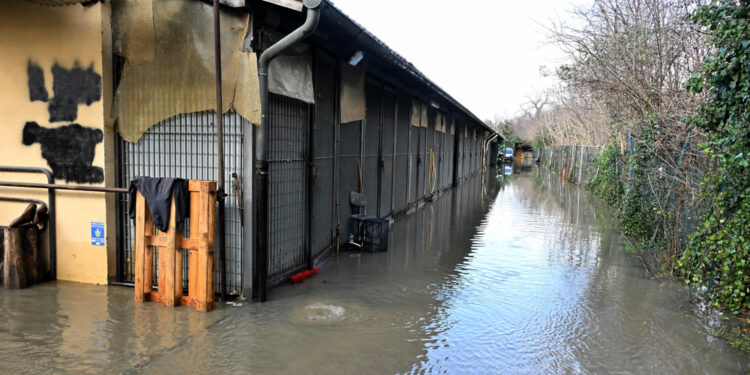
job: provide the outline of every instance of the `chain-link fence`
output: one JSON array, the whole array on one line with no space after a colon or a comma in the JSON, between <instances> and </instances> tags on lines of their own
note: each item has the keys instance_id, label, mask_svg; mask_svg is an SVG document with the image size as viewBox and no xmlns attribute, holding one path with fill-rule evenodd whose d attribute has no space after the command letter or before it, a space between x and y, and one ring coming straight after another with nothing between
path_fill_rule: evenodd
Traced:
<instances>
[{"instance_id":1,"label":"chain-link fence","mask_svg":"<svg viewBox=\"0 0 750 375\"><path fill-rule=\"evenodd\" d=\"M691 233L695 231L705 211L705 204L700 198L700 182L709 166L708 159L699 147L699 141L688 135L634 141L631 147L574 145L554 147L540 150L540 164L559 173L561 177L584 188L604 199L617 210L622 219L621 224L623 231L629 237L640 241L642 248L655 257L656 264L661 264L665 271L671 269L686 247Z\"/></svg>"},{"instance_id":2,"label":"chain-link fence","mask_svg":"<svg viewBox=\"0 0 750 375\"><path fill-rule=\"evenodd\" d=\"M596 146L574 145L572 146L562 146L544 149L539 152L540 163L549 168L559 172L564 177L576 184L583 186L596 174L598 169L595 164L596 157L601 153L603 146Z\"/></svg>"}]
</instances>

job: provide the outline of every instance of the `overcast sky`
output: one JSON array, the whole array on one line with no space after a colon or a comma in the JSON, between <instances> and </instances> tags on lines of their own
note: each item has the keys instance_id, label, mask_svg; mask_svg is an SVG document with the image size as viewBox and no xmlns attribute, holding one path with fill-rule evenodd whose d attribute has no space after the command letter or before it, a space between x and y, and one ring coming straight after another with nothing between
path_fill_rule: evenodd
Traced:
<instances>
[{"instance_id":1,"label":"overcast sky","mask_svg":"<svg viewBox=\"0 0 750 375\"><path fill-rule=\"evenodd\" d=\"M552 77L544 78L540 73L540 67L545 66L551 71L563 62L562 55L558 49L547 42L545 27L553 20L565 20L573 7L589 4L588 0L525 0L519 1L473 0L450 1L446 0L381 0L375 1L353 0L333 0L334 4L412 63L433 81L482 119L492 119L496 113L507 118L516 115L528 96L552 85Z\"/></svg>"}]
</instances>

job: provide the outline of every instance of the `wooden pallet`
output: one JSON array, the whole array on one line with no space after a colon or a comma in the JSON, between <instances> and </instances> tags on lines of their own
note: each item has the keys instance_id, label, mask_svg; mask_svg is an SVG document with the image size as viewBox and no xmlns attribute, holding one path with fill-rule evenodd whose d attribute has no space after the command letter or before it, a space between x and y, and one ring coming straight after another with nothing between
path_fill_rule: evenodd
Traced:
<instances>
[{"instance_id":1,"label":"wooden pallet","mask_svg":"<svg viewBox=\"0 0 750 375\"><path fill-rule=\"evenodd\" d=\"M216 185L214 181L189 180L190 204L190 238L184 237L183 232L176 229L174 199L172 203L168 229L166 233L157 229L155 233L151 214L143 196L138 192L136 202L135 265L135 302L155 301L162 302L168 306L187 305L195 306L198 311L211 311L214 306L214 280ZM182 262L184 248L189 251L188 295L184 297L182 288L183 271ZM158 271L158 291L152 291L153 269L153 247L159 247L157 263Z\"/></svg>"}]
</instances>

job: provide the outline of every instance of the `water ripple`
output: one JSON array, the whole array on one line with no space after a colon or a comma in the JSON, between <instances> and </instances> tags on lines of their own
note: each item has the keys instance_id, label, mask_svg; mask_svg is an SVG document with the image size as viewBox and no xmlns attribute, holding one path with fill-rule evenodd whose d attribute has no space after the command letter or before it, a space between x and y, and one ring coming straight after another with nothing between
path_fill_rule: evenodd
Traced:
<instances>
[{"instance_id":1,"label":"water ripple","mask_svg":"<svg viewBox=\"0 0 750 375\"><path fill-rule=\"evenodd\" d=\"M392 225L389 252L374 254L340 253L323 266L319 275L301 284L272 290L267 304L246 303L240 308L221 306L211 314L197 314L189 308L170 309L158 304L134 305L131 289L82 286L70 283L44 284L19 294L0 289L0 373L275 373L377 374L390 373L445 374L674 373L679 374L748 373L750 360L735 354L722 342L707 336L704 321L718 326L722 320L690 304L686 290L680 284L644 279L640 266L625 254L606 208L552 174L537 170L530 174L516 173L501 186L479 176Z\"/></svg>"}]
</instances>

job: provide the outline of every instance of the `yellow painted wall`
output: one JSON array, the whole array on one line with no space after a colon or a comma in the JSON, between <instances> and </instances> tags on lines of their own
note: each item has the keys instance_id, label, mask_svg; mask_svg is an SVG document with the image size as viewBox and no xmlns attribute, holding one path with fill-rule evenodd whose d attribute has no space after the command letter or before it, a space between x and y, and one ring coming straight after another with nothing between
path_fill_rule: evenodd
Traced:
<instances>
[{"instance_id":1,"label":"yellow painted wall","mask_svg":"<svg viewBox=\"0 0 750 375\"><path fill-rule=\"evenodd\" d=\"M34 121L43 127L50 128L67 125L72 122L50 122L48 103L37 101L31 102L29 96L27 65L30 59L43 69L47 92L54 97L51 68L55 63L70 70L77 62L84 70L93 64L93 70L102 76L102 5L96 4L86 7L81 6L43 7L20 1L0 1L0 103L0 165L30 166L50 168L42 156L39 142L27 147L22 142L22 132L26 121ZM107 247L91 245L90 222L101 222L108 226L106 213L105 196L101 193L57 191L57 246L58 279L101 284L107 283ZM104 131L104 94L101 99L89 105L78 105L78 116L74 123ZM0 188L0 196L23 196L47 200L46 190ZM0 225L6 225L21 212L22 205L0 201ZM46 182L44 176L0 173L1 180ZM97 143L93 165L104 168L104 142ZM110 237L107 243L116 241ZM56 180L59 185L65 180Z\"/></svg>"}]
</instances>

